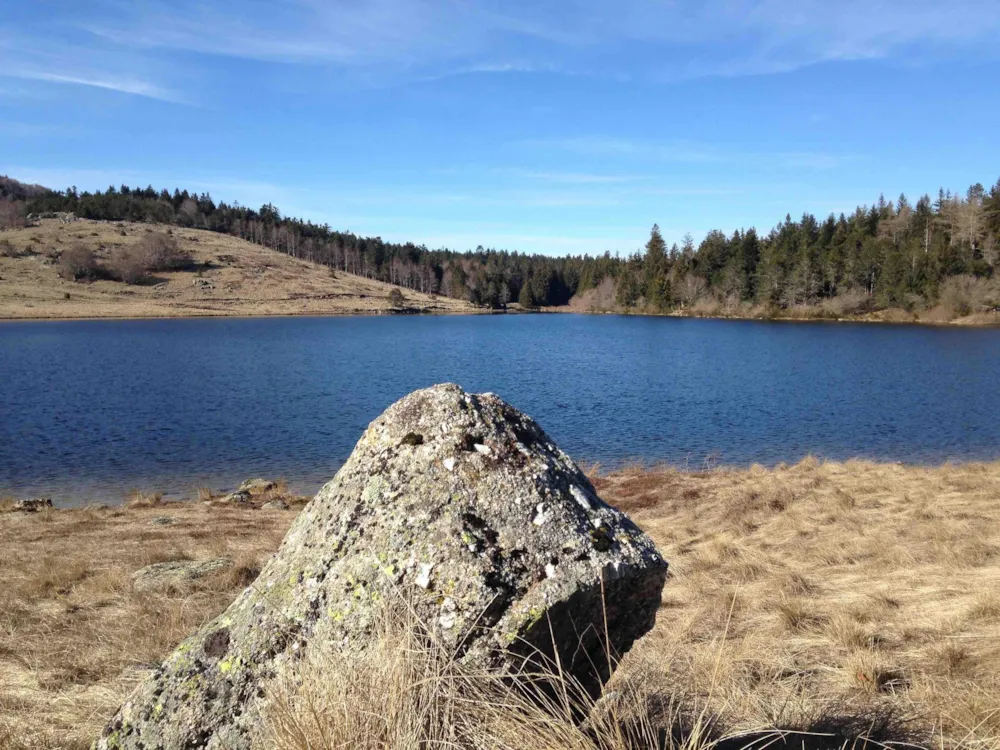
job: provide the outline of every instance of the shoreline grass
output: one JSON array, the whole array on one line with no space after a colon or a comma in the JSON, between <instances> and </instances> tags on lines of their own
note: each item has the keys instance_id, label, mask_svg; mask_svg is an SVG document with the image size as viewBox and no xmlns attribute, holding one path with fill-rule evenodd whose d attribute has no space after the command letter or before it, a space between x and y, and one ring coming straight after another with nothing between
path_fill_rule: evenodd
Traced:
<instances>
[{"instance_id":1,"label":"shoreline grass","mask_svg":"<svg viewBox=\"0 0 1000 750\"><path fill-rule=\"evenodd\" d=\"M635 645L609 687L622 723L630 710L640 723L657 717L660 739L674 746L735 748L756 742L828 747L861 742L997 750L1000 738L1000 462L919 467L861 461L825 462L810 458L788 467L684 471L667 467L627 467L593 478L601 496L624 510L653 537L671 567L654 630ZM0 577L0 749L86 748L134 685L185 636L226 607L278 546L296 512L204 503L159 502L115 507L0 514ZM233 567L153 591L135 591L130 576L142 566L170 560L209 560L220 556L234 560ZM589 739L568 747L612 748ZM525 726L507 726L512 742ZM365 665L344 663L345 675ZM693 735L691 717L704 717ZM799 732L783 740L774 732Z\"/></svg>"}]
</instances>

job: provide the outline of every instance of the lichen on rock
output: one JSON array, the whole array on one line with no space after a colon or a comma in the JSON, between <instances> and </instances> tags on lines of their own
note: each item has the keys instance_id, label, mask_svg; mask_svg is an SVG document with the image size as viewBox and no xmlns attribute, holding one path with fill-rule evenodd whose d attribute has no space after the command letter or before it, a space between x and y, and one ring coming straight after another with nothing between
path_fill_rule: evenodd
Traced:
<instances>
[{"instance_id":1,"label":"lichen on rock","mask_svg":"<svg viewBox=\"0 0 1000 750\"><path fill-rule=\"evenodd\" d=\"M410 606L430 633L461 660L514 675L540 654L558 658L561 666L596 696L620 657L653 625L668 567L651 542L624 514L602 502L583 473L532 420L492 394L471 395L448 383L418 391L396 402L369 426L344 466L304 509L257 580L222 615L185 641L120 709L97 744L97 748L249 748L260 718L256 703L266 681L295 669L306 649L361 650L370 642L378 607Z\"/></svg>"}]
</instances>

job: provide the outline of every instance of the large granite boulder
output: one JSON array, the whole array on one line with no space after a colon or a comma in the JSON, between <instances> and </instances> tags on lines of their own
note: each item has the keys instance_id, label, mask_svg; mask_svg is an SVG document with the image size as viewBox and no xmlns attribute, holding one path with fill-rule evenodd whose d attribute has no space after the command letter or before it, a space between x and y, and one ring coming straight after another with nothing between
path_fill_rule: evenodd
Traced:
<instances>
[{"instance_id":1,"label":"large granite boulder","mask_svg":"<svg viewBox=\"0 0 1000 750\"><path fill-rule=\"evenodd\" d=\"M533 421L492 394L473 395L450 383L418 391L397 402L369 426L344 466L304 509L257 580L223 614L186 640L120 709L97 743L97 748L248 748L260 719L256 704L265 681L294 668L307 649L348 651L367 647L379 607L411 605L430 633L454 650L460 660L515 674L529 660L558 655L562 666L597 695L617 660L653 625L668 567L650 540L624 514L600 501L588 479Z\"/></svg>"}]
</instances>

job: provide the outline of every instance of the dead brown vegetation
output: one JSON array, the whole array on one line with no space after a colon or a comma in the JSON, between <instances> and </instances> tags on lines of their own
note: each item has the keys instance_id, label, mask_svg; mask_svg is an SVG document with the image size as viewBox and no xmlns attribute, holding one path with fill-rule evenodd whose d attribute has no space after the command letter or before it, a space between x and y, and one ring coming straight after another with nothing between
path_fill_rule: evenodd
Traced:
<instances>
[{"instance_id":1,"label":"dead brown vegetation","mask_svg":"<svg viewBox=\"0 0 1000 750\"><path fill-rule=\"evenodd\" d=\"M456 747L608 749L686 746L730 750L755 742L823 748L869 741L997 750L1000 742L1000 463L921 468L863 462L829 463L808 459L794 466L689 472L634 466L595 479L599 491L649 531L672 566L655 628L626 656L605 700L591 709L604 725L580 728L560 705L528 704L486 676L457 673L433 651L414 647L415 629L394 630L362 660L317 664L301 684L271 686L268 748L343 747L334 741L353 738L351 747L415 747L404 739L431 727L475 729L477 741ZM223 609L252 578L283 536L295 513L201 503L163 503L146 494L130 507L0 514L0 577L0 748L85 747L136 682L187 634ZM130 574L153 561L234 558L234 568L163 591L140 594L131 589ZM156 516L172 516L171 525L151 524ZM806 732L779 739L774 730Z\"/></svg>"},{"instance_id":2,"label":"dead brown vegetation","mask_svg":"<svg viewBox=\"0 0 1000 750\"><path fill-rule=\"evenodd\" d=\"M99 267L93 251L81 243L76 243L62 253L59 262L59 275L66 280L73 281L81 279L92 279L97 275Z\"/></svg>"}]
</instances>

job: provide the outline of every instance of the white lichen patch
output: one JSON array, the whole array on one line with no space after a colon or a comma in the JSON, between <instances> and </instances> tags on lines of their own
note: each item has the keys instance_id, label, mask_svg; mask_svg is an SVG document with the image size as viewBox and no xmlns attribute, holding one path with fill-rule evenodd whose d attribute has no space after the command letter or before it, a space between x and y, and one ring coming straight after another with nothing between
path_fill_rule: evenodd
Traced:
<instances>
[{"instance_id":1,"label":"white lichen patch","mask_svg":"<svg viewBox=\"0 0 1000 750\"><path fill-rule=\"evenodd\" d=\"M424 589L429 589L431 581L431 575L434 565L431 563L426 563L421 565L420 571L415 580L416 585Z\"/></svg>"},{"instance_id":2,"label":"white lichen patch","mask_svg":"<svg viewBox=\"0 0 1000 750\"><path fill-rule=\"evenodd\" d=\"M589 511L593 509L593 506L587 493L579 487L573 484L570 489L570 494L583 509Z\"/></svg>"},{"instance_id":3,"label":"white lichen patch","mask_svg":"<svg viewBox=\"0 0 1000 750\"><path fill-rule=\"evenodd\" d=\"M442 612L438 619L439 623L443 629L448 630L452 629L456 624L458 617L456 611L457 607L455 601L450 598L446 598L442 606Z\"/></svg>"}]
</instances>

